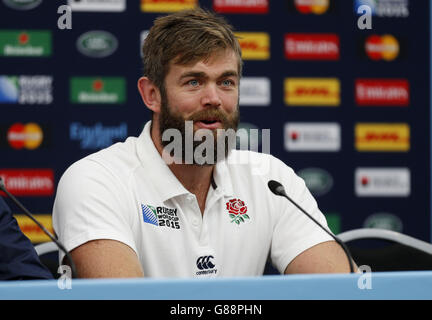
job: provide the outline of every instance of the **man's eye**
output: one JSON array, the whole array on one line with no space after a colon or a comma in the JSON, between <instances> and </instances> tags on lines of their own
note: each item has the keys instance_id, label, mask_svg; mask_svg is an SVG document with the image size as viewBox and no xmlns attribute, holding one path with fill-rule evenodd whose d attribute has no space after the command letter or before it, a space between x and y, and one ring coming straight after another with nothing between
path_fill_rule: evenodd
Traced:
<instances>
[{"instance_id":1,"label":"man's eye","mask_svg":"<svg viewBox=\"0 0 432 320\"><path fill-rule=\"evenodd\" d=\"M188 83L189 85L194 86L194 87L199 85L199 81L197 80L189 80Z\"/></svg>"},{"instance_id":2,"label":"man's eye","mask_svg":"<svg viewBox=\"0 0 432 320\"><path fill-rule=\"evenodd\" d=\"M235 83L231 80L227 79L222 81L222 85L227 87L235 85L233 84Z\"/></svg>"}]
</instances>

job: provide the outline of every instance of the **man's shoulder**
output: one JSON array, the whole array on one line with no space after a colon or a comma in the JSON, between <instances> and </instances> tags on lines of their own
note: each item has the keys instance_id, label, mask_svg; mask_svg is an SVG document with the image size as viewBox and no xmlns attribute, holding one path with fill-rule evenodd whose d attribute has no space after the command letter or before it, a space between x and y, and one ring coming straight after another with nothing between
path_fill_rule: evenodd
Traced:
<instances>
[{"instance_id":1,"label":"man's shoulder","mask_svg":"<svg viewBox=\"0 0 432 320\"><path fill-rule=\"evenodd\" d=\"M140 163L136 155L136 137L129 137L123 142L116 143L104 149L98 151L78 160L68 167L64 174L65 175L76 174L81 175L86 174L95 175L107 171L115 173L119 176L124 176L135 168Z\"/></svg>"},{"instance_id":2,"label":"man's shoulder","mask_svg":"<svg viewBox=\"0 0 432 320\"><path fill-rule=\"evenodd\" d=\"M248 173L253 175L272 176L276 175L279 173L284 172L285 174L289 172L292 174L293 170L281 160L274 156L270 154L246 150L232 150L229 156L225 162L227 166L230 171L235 171L244 173Z\"/></svg>"}]
</instances>

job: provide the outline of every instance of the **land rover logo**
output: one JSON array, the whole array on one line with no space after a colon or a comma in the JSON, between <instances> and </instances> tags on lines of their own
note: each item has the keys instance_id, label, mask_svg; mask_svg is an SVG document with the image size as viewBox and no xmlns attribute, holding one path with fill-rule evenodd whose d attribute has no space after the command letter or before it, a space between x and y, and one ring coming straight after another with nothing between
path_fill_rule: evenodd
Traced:
<instances>
[{"instance_id":1,"label":"land rover logo","mask_svg":"<svg viewBox=\"0 0 432 320\"><path fill-rule=\"evenodd\" d=\"M297 174L305 180L306 185L313 195L318 196L326 194L333 186L333 179L331 175L326 171L322 169L318 168L307 168L300 170Z\"/></svg>"},{"instance_id":2,"label":"land rover logo","mask_svg":"<svg viewBox=\"0 0 432 320\"><path fill-rule=\"evenodd\" d=\"M398 232L402 232L403 226L403 224L400 218L393 214L384 212L379 212L369 216L364 222L363 225L364 228L374 228L385 229L394 231Z\"/></svg>"},{"instance_id":3,"label":"land rover logo","mask_svg":"<svg viewBox=\"0 0 432 320\"><path fill-rule=\"evenodd\" d=\"M83 34L78 38L77 43L77 47L78 51L87 56L97 58L103 58L108 56L112 54L116 50L118 46L118 42L114 35L108 32L104 31L98 31L90 31Z\"/></svg>"},{"instance_id":4,"label":"land rover logo","mask_svg":"<svg viewBox=\"0 0 432 320\"><path fill-rule=\"evenodd\" d=\"M38 6L42 1L43 0L3 0L3 1L8 7L19 10L29 10L34 8Z\"/></svg>"}]
</instances>

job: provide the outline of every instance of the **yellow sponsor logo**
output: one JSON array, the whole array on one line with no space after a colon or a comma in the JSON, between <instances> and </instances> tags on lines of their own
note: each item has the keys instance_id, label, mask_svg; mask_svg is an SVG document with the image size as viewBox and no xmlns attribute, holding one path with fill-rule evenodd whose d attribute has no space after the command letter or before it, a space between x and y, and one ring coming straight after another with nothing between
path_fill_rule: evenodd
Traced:
<instances>
[{"instance_id":1,"label":"yellow sponsor logo","mask_svg":"<svg viewBox=\"0 0 432 320\"><path fill-rule=\"evenodd\" d=\"M29 238L32 243L38 243L51 241L51 239L29 218L25 215L20 215L16 214L18 215L14 215L22 232ZM54 234L52 223L52 216L48 214L39 214L34 217L52 234Z\"/></svg>"},{"instance_id":2,"label":"yellow sponsor logo","mask_svg":"<svg viewBox=\"0 0 432 320\"><path fill-rule=\"evenodd\" d=\"M362 151L407 152L410 148L410 125L402 123L390 124L385 123L381 124L364 123L360 123L355 125L355 146L358 151Z\"/></svg>"},{"instance_id":3,"label":"yellow sponsor logo","mask_svg":"<svg viewBox=\"0 0 432 320\"><path fill-rule=\"evenodd\" d=\"M174 12L197 7L198 0L141 0L141 10L145 12Z\"/></svg>"},{"instance_id":4,"label":"yellow sponsor logo","mask_svg":"<svg viewBox=\"0 0 432 320\"><path fill-rule=\"evenodd\" d=\"M293 106L333 106L335 107L340 105L340 81L336 78L286 78L284 82L284 100L286 105Z\"/></svg>"},{"instance_id":5,"label":"yellow sponsor logo","mask_svg":"<svg viewBox=\"0 0 432 320\"><path fill-rule=\"evenodd\" d=\"M270 38L268 33L260 32L255 33L251 32L236 32L235 34L239 41L242 51L242 59L247 60L266 60L270 59Z\"/></svg>"}]
</instances>

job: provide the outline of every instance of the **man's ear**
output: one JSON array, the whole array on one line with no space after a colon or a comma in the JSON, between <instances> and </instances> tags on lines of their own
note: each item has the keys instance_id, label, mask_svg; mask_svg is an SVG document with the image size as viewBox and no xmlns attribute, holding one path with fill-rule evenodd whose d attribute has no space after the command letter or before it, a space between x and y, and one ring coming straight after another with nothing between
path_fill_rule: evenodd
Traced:
<instances>
[{"instance_id":1,"label":"man's ear","mask_svg":"<svg viewBox=\"0 0 432 320\"><path fill-rule=\"evenodd\" d=\"M159 113L160 112L161 104L161 96L160 91L150 79L146 77L142 77L138 80L137 87L138 85L138 90L145 105L151 110L155 113Z\"/></svg>"}]
</instances>

